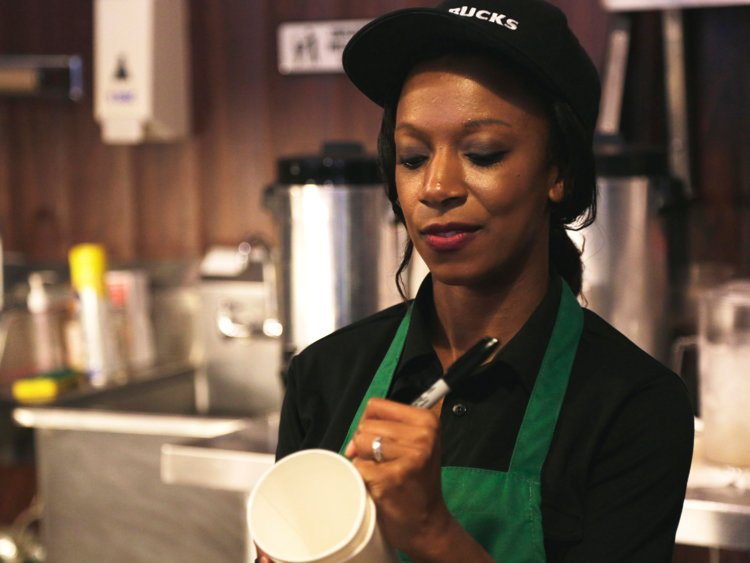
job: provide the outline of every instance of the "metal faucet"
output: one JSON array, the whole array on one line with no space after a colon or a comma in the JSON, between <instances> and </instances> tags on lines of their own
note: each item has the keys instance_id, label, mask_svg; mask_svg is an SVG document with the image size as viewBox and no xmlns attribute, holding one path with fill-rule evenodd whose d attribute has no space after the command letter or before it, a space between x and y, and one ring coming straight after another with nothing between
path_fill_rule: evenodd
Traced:
<instances>
[{"instance_id":1,"label":"metal faucet","mask_svg":"<svg viewBox=\"0 0 750 563\"><path fill-rule=\"evenodd\" d=\"M265 292L265 319L260 322L247 323L238 321L236 317L237 304L229 299L221 301L218 306L216 322L219 332L223 337L243 339L256 338L279 338L283 332L283 328L278 316L278 311L275 264L273 262L269 245L259 237L248 237L239 244L236 255L243 265L243 269L247 268L251 262L260 263L262 267L262 276Z\"/></svg>"}]
</instances>

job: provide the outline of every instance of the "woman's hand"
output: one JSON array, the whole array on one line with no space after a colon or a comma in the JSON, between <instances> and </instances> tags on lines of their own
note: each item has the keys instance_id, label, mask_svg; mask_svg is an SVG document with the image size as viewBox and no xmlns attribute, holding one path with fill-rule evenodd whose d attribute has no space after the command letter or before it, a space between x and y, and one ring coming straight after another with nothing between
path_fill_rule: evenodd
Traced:
<instances>
[{"instance_id":1,"label":"woman's hand","mask_svg":"<svg viewBox=\"0 0 750 563\"><path fill-rule=\"evenodd\" d=\"M441 490L439 420L435 412L381 399L369 400L357 430L345 452L362 476L377 507L380 530L391 545L417 558L422 554L426 555L440 544L445 535L456 523L445 505ZM373 457L373 442L377 436L381 438L382 462L376 462Z\"/></svg>"}]
</instances>

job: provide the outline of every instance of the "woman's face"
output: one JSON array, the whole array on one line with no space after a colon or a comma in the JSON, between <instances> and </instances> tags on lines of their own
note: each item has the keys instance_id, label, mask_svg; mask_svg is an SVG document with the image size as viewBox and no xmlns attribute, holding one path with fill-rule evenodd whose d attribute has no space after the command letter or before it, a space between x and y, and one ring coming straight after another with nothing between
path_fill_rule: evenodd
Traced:
<instances>
[{"instance_id":1,"label":"woman's face","mask_svg":"<svg viewBox=\"0 0 750 563\"><path fill-rule=\"evenodd\" d=\"M549 162L548 149L549 124L541 103L516 76L480 57L448 56L417 66L405 81L397 108L395 130L397 192L411 240L431 271L434 280L451 285L476 285L494 284L542 269L546 272L548 237L548 202L562 200L563 188L556 167Z\"/></svg>"}]
</instances>

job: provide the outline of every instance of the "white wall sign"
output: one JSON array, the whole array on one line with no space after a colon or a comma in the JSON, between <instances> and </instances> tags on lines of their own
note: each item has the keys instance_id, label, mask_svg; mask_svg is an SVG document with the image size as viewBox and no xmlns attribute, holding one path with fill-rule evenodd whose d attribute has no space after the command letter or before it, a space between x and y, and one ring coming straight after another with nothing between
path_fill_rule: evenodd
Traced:
<instances>
[{"instance_id":1,"label":"white wall sign","mask_svg":"<svg viewBox=\"0 0 750 563\"><path fill-rule=\"evenodd\" d=\"M283 74L301 74L343 72L341 58L343 50L350 37L369 20L359 19L355 20L341 20L306 22L294 22L284 23L279 26L277 34L278 54L278 69Z\"/></svg>"}]
</instances>

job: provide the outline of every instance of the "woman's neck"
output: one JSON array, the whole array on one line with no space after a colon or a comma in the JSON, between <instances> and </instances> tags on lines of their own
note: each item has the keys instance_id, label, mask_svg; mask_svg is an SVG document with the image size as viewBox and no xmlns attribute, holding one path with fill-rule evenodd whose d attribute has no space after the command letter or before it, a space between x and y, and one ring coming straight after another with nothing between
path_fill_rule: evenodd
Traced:
<instances>
[{"instance_id":1,"label":"woman's neck","mask_svg":"<svg viewBox=\"0 0 750 563\"><path fill-rule=\"evenodd\" d=\"M492 336L498 338L503 346L517 333L543 299L549 285L549 275L546 271L544 276L534 276L534 279L518 279L510 284L499 284L495 287L473 287L448 285L432 278L436 320L431 324L435 327L432 337L433 345L444 370L483 336Z\"/></svg>"}]
</instances>

